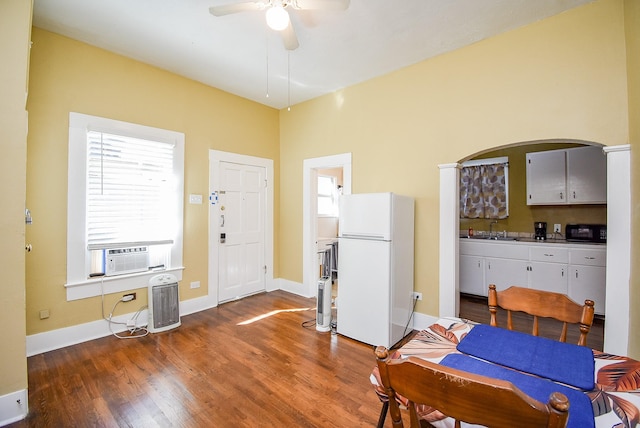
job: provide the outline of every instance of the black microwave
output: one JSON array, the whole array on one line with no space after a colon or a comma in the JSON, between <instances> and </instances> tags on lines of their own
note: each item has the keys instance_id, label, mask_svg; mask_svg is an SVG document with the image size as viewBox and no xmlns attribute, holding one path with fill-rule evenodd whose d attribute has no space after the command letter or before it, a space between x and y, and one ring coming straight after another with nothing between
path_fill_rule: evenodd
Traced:
<instances>
[{"instance_id":1,"label":"black microwave","mask_svg":"<svg viewBox=\"0 0 640 428\"><path fill-rule=\"evenodd\" d=\"M607 229L606 225L598 224L567 224L565 231L567 241L583 242L606 243L607 237Z\"/></svg>"}]
</instances>

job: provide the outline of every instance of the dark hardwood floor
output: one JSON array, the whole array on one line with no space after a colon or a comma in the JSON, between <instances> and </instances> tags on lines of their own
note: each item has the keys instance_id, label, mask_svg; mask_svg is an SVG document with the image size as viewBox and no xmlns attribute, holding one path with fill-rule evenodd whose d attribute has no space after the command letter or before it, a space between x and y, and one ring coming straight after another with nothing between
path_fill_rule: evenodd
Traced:
<instances>
[{"instance_id":1,"label":"dark hardwood floor","mask_svg":"<svg viewBox=\"0 0 640 428\"><path fill-rule=\"evenodd\" d=\"M461 295L460 302L460 317L485 324L489 324L490 320L490 315L486 298L468 295ZM587 339L587 346L593 349L599 350L603 350L604 332L604 319L601 317L596 317ZM558 340L562 327L561 323L551 319L540 318L539 323L539 335L545 337ZM514 329L524 332L531 333L533 324L532 317L523 313L514 313L513 317ZM571 326L568 331L567 338L567 343L578 343L579 331L577 326ZM506 311L499 309L497 317L498 321L498 325L506 328L507 322L507 318Z\"/></svg>"},{"instance_id":2,"label":"dark hardwood floor","mask_svg":"<svg viewBox=\"0 0 640 428\"><path fill-rule=\"evenodd\" d=\"M137 339L123 340L112 336L45 353L28 358L29 405L30 412L26 420L9 425L14 428L31 427L198 427L204 426L265 427L339 427L376 426L381 405L369 382L369 375L375 363L372 347L332 333L320 333L315 330L315 299L307 299L284 292L278 291L257 295L194 314L182 317L182 327ZM489 322L486 301L464 297L461 301L462 317L481 322ZM596 326L589 337L589 346L601 349L602 334ZM386 427L392 426L387 416Z\"/></svg>"},{"instance_id":3,"label":"dark hardwood floor","mask_svg":"<svg viewBox=\"0 0 640 428\"><path fill-rule=\"evenodd\" d=\"M375 427L381 406L369 382L369 376L375 363L372 347L335 334L317 332L313 321L307 329L302 324L315 318L315 300L277 291L254 296L184 317L179 328L138 339L125 340L109 337L49 352L28 358L29 403L30 413L26 420L15 423L11 427L81 427L92 426L115 427L199 427L204 426L265 427Z\"/></svg>"}]
</instances>

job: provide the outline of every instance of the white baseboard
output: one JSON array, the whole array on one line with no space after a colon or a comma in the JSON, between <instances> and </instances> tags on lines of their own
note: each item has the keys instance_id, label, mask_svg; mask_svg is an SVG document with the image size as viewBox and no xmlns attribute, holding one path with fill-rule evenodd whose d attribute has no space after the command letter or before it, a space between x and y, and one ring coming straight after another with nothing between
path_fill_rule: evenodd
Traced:
<instances>
[{"instance_id":1,"label":"white baseboard","mask_svg":"<svg viewBox=\"0 0 640 428\"><path fill-rule=\"evenodd\" d=\"M27 357L108 336L113 333L109 330L109 323L103 319L91 322L31 335L26 337ZM315 290L309 290L301 283L284 279L275 279L270 284L268 291L281 290L307 298L315 298ZM215 307L217 303L212 301L207 295L199 298L180 301L180 316L187 315ZM413 318L413 329L421 330L436 322L439 318L416 312ZM138 327L146 326L148 313L146 309L140 313ZM126 322L131 319L134 313L117 316L112 319L117 322ZM127 330L125 325L112 324L113 332L121 332Z\"/></svg>"},{"instance_id":2,"label":"white baseboard","mask_svg":"<svg viewBox=\"0 0 640 428\"><path fill-rule=\"evenodd\" d=\"M413 329L419 331L425 329L433 324L438 321L439 317L436 317L416 312L413 318Z\"/></svg>"},{"instance_id":3,"label":"white baseboard","mask_svg":"<svg viewBox=\"0 0 640 428\"><path fill-rule=\"evenodd\" d=\"M109 330L109 323L103 319L91 322L68 327L27 336L26 339L27 357L96 339L108 336L113 333ZM208 296L201 297L180 302L180 315L182 316L208 309L217 305L211 303ZM147 325L148 311L145 309L139 314L137 327L142 327ZM112 321L125 323L132 318L135 312L114 317ZM112 330L115 332L121 332L126 330L126 325L112 324Z\"/></svg>"},{"instance_id":4,"label":"white baseboard","mask_svg":"<svg viewBox=\"0 0 640 428\"><path fill-rule=\"evenodd\" d=\"M28 413L28 394L26 389L0 396L0 426L4 426L25 419Z\"/></svg>"},{"instance_id":5,"label":"white baseboard","mask_svg":"<svg viewBox=\"0 0 640 428\"><path fill-rule=\"evenodd\" d=\"M294 294L304 297L309 298L316 296L316 292L315 287L313 290L309 290L301 283L288 280L284 279L280 279L279 289Z\"/></svg>"}]
</instances>

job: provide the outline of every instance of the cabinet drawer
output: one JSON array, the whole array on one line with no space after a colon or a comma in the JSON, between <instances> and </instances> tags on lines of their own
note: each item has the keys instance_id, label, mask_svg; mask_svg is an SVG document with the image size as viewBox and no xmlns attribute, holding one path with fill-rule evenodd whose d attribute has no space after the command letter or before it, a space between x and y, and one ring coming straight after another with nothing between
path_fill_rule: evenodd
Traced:
<instances>
[{"instance_id":1,"label":"cabinet drawer","mask_svg":"<svg viewBox=\"0 0 640 428\"><path fill-rule=\"evenodd\" d=\"M462 238L461 237L459 247L459 254L464 255L487 257L528 260L528 246L515 243L500 243L495 241L473 240Z\"/></svg>"},{"instance_id":2,"label":"cabinet drawer","mask_svg":"<svg viewBox=\"0 0 640 428\"><path fill-rule=\"evenodd\" d=\"M470 239L463 238L459 240L459 255L481 256L484 254L483 249L483 243L479 241L475 241Z\"/></svg>"},{"instance_id":3,"label":"cabinet drawer","mask_svg":"<svg viewBox=\"0 0 640 428\"><path fill-rule=\"evenodd\" d=\"M545 262L554 263L568 263L569 255L568 256L569 251L567 248L553 247L542 247L534 246L530 248L530 260L533 261Z\"/></svg>"},{"instance_id":4,"label":"cabinet drawer","mask_svg":"<svg viewBox=\"0 0 640 428\"><path fill-rule=\"evenodd\" d=\"M571 249L569 257L570 264L592 266L606 266L606 249L584 249Z\"/></svg>"}]
</instances>

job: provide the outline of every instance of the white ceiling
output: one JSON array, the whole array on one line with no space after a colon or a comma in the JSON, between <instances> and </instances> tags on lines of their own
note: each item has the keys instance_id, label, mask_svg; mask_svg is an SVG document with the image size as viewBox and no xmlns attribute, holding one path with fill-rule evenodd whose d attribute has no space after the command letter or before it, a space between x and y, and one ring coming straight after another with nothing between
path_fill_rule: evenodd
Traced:
<instances>
[{"instance_id":1,"label":"white ceiling","mask_svg":"<svg viewBox=\"0 0 640 428\"><path fill-rule=\"evenodd\" d=\"M35 0L33 22L35 26L144 62L257 102L280 109L390 72L512 29L549 17L594 0L352 0L347 11L290 11L291 18L301 46L295 51L285 51L280 35L267 28L263 11L247 12L219 17L212 16L208 10L210 6L240 2L244 0Z\"/></svg>"}]
</instances>

